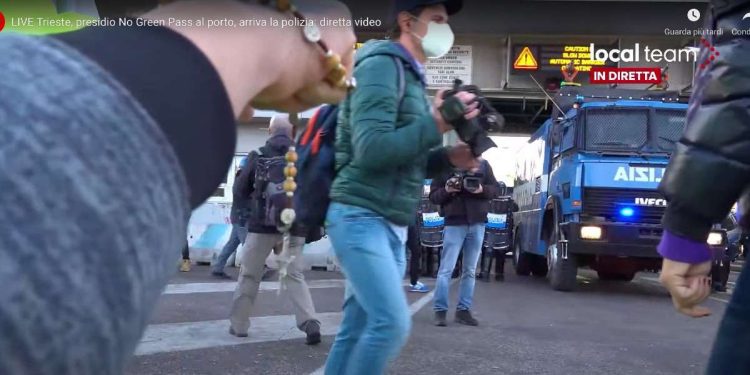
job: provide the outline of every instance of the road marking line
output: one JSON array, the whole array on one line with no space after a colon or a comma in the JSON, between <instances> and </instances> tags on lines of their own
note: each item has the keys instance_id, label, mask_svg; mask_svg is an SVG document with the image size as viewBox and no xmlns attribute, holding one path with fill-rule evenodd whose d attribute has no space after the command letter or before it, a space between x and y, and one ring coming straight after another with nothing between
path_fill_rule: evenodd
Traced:
<instances>
[{"instance_id":1,"label":"road marking line","mask_svg":"<svg viewBox=\"0 0 750 375\"><path fill-rule=\"evenodd\" d=\"M151 325L147 328L135 352L136 356L152 354L248 344L304 338L305 334L297 329L294 315L280 315L276 316L253 317L248 338L239 338L228 334L229 320L221 320L181 323L174 323ZM343 313L321 313L316 316L321 322L321 335L333 335L337 333Z\"/></svg>"},{"instance_id":2,"label":"road marking line","mask_svg":"<svg viewBox=\"0 0 750 375\"><path fill-rule=\"evenodd\" d=\"M168 284L163 294L167 295L180 294L207 293L228 292L233 292L236 287L236 282L214 282L210 283L197 283L175 284ZM345 280L341 279L330 279L328 280L311 280L307 282L310 289L335 288L343 288L345 285ZM259 291L276 291L280 288L280 284L277 280L273 282L261 282Z\"/></svg>"},{"instance_id":3,"label":"road marking line","mask_svg":"<svg viewBox=\"0 0 750 375\"><path fill-rule=\"evenodd\" d=\"M423 296L412 304L410 306L410 312L411 316L415 315L419 311L433 299L434 293L434 287L433 290ZM325 363L324 365L311 373L310 375L324 375L325 367ZM451 279L449 287L457 280L455 279Z\"/></svg>"},{"instance_id":4,"label":"road marking line","mask_svg":"<svg viewBox=\"0 0 750 375\"><path fill-rule=\"evenodd\" d=\"M136 356L238 345L305 338L305 334L297 329L295 315L278 315L251 318L251 326L248 338L238 338L229 334L229 320L219 320L195 322L156 324L148 326L135 352ZM233 291L235 283L205 283L202 287L198 282L191 286L173 289L170 294L203 293L214 291L225 291L227 285L232 287L227 291ZM325 336L332 336L338 333L342 317L342 312L316 314L321 323L321 334ZM310 288L339 287L343 287L345 280L315 280L310 283ZM410 306L411 316L431 301L434 291L424 295ZM261 290L278 290L278 282L266 282L261 284ZM189 284L174 284L170 287L175 287Z\"/></svg>"},{"instance_id":5,"label":"road marking line","mask_svg":"<svg viewBox=\"0 0 750 375\"><path fill-rule=\"evenodd\" d=\"M711 296L708 298L714 300L718 301L729 304L729 300L725 300L717 297Z\"/></svg>"}]
</instances>

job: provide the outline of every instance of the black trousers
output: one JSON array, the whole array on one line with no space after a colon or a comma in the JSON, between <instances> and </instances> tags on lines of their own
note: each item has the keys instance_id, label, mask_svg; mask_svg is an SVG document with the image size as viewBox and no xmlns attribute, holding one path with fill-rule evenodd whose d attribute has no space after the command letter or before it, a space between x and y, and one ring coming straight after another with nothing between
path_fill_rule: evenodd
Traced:
<instances>
[{"instance_id":1,"label":"black trousers","mask_svg":"<svg viewBox=\"0 0 750 375\"><path fill-rule=\"evenodd\" d=\"M504 251L491 250L493 251L493 255L495 259L495 273L499 275L504 274L504 270L506 255Z\"/></svg>"},{"instance_id":2,"label":"black trousers","mask_svg":"<svg viewBox=\"0 0 750 375\"><path fill-rule=\"evenodd\" d=\"M421 272L422 252L422 248L419 236L419 231L417 226L413 225L408 227L408 233L406 245L410 252L409 272L410 278L410 282L413 286L418 280Z\"/></svg>"},{"instance_id":3,"label":"black trousers","mask_svg":"<svg viewBox=\"0 0 750 375\"><path fill-rule=\"evenodd\" d=\"M189 248L186 244L182 251L182 259L185 260L190 260L189 253Z\"/></svg>"}]
</instances>

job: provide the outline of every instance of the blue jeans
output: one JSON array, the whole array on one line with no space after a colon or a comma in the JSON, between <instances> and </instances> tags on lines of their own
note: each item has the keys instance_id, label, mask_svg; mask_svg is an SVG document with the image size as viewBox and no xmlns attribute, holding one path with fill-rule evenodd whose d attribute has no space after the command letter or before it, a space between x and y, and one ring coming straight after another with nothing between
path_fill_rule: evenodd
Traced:
<instances>
[{"instance_id":1,"label":"blue jeans","mask_svg":"<svg viewBox=\"0 0 750 375\"><path fill-rule=\"evenodd\" d=\"M750 272L747 265L745 265L736 283L736 287L732 295L720 325L706 372L709 375L738 374L750 374L750 357L748 353L750 342Z\"/></svg>"},{"instance_id":2,"label":"blue jeans","mask_svg":"<svg viewBox=\"0 0 750 375\"><path fill-rule=\"evenodd\" d=\"M434 311L447 311L451 277L460 253L463 248L463 260L459 290L459 301L456 310L471 310L475 284L475 273L481 253L485 227L484 223L460 226L445 226L444 233L444 242L435 290L434 299Z\"/></svg>"},{"instance_id":3,"label":"blue jeans","mask_svg":"<svg viewBox=\"0 0 750 375\"><path fill-rule=\"evenodd\" d=\"M231 233L229 239L222 250L212 268L212 273L222 273L230 256L234 253L239 245L243 243L247 234L247 230L244 227L237 224L233 224Z\"/></svg>"},{"instance_id":4,"label":"blue jeans","mask_svg":"<svg viewBox=\"0 0 750 375\"><path fill-rule=\"evenodd\" d=\"M359 207L332 202L327 215L327 231L339 263L347 279L342 323L329 354L325 371L325 375L380 375L385 373L388 362L396 357L407 340L412 325L408 304L402 283L405 270L405 251L406 227L397 227L375 212Z\"/></svg>"}]
</instances>

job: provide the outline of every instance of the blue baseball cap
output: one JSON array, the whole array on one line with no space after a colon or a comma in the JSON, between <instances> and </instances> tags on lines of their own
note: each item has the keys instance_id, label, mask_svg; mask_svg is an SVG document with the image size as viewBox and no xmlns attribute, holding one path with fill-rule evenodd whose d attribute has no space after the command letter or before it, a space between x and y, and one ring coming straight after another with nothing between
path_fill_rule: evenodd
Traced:
<instances>
[{"instance_id":1,"label":"blue baseball cap","mask_svg":"<svg viewBox=\"0 0 750 375\"><path fill-rule=\"evenodd\" d=\"M419 7L423 7L441 4L445 6L447 14L452 15L458 13L462 8L463 4L463 0L395 0L393 6L393 11L392 15L394 19L400 12L412 10Z\"/></svg>"}]
</instances>

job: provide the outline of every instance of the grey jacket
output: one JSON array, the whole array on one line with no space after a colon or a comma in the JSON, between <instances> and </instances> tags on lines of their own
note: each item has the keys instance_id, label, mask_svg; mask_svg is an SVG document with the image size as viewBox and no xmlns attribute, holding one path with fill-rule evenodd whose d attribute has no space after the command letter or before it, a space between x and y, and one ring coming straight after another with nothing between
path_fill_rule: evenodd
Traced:
<instances>
[{"instance_id":1,"label":"grey jacket","mask_svg":"<svg viewBox=\"0 0 750 375\"><path fill-rule=\"evenodd\" d=\"M4 32L0 37L0 227L0 374L119 374L136 346L152 309L170 275L174 272L180 249L184 246L190 209L186 180L171 146L151 116L107 72L66 45L49 38L30 37Z\"/></svg>"}]
</instances>

